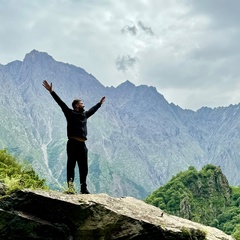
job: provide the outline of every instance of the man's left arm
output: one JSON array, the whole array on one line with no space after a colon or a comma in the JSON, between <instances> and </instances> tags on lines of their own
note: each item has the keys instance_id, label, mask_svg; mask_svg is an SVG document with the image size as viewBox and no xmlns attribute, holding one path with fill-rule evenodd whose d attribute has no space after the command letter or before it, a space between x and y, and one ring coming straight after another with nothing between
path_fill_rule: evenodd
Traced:
<instances>
[{"instance_id":1,"label":"man's left arm","mask_svg":"<svg viewBox=\"0 0 240 240\"><path fill-rule=\"evenodd\" d=\"M86 110L86 114L87 118L91 117L101 106L104 102L105 101L105 97L106 96L102 97L99 103L98 103L87 111Z\"/></svg>"}]
</instances>

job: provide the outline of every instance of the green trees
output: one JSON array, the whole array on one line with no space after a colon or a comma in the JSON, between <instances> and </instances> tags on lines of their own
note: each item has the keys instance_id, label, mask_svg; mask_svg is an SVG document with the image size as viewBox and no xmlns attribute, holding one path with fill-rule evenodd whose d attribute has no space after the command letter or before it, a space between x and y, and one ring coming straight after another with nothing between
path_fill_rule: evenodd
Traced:
<instances>
[{"instance_id":1,"label":"green trees","mask_svg":"<svg viewBox=\"0 0 240 240\"><path fill-rule=\"evenodd\" d=\"M29 164L20 164L17 160L17 159L11 156L7 151L8 150L0 150L0 181L6 188L6 193L9 193L15 190L20 189L26 188L39 189L48 189L45 185L45 181L44 179L40 179L38 176Z\"/></svg>"},{"instance_id":2,"label":"green trees","mask_svg":"<svg viewBox=\"0 0 240 240\"><path fill-rule=\"evenodd\" d=\"M202 168L199 172L193 167L191 165L187 171L179 173L175 176L165 185L161 187L148 196L145 201L148 203L158 207L170 214L176 215L194 221L219 228L228 234L233 234L236 239L240 239L240 208L239 210L240 202L240 187L230 187L226 178L219 167L208 164Z\"/></svg>"}]
</instances>

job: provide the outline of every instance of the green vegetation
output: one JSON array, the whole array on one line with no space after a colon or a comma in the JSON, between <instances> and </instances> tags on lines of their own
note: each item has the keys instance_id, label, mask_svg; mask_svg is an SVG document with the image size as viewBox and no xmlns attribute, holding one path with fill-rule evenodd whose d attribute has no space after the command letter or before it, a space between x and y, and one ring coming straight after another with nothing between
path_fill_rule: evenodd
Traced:
<instances>
[{"instance_id":1,"label":"green vegetation","mask_svg":"<svg viewBox=\"0 0 240 240\"><path fill-rule=\"evenodd\" d=\"M228 234L231 234L235 239L240 240L240 187L230 187L227 180L219 167L208 164L202 168L199 172L193 167L191 165L187 171L179 173L175 176L166 184L155 191L144 200L148 203L158 207L170 214L176 215L200 223L218 228Z\"/></svg>"},{"instance_id":2,"label":"green vegetation","mask_svg":"<svg viewBox=\"0 0 240 240\"><path fill-rule=\"evenodd\" d=\"M206 238L206 233L198 229L193 229L181 228L182 233L185 235L184 239L200 240L205 240Z\"/></svg>"},{"instance_id":3,"label":"green vegetation","mask_svg":"<svg viewBox=\"0 0 240 240\"><path fill-rule=\"evenodd\" d=\"M8 150L0 150L0 183L2 183L6 189L5 188L6 194L8 194L16 190L27 188L36 189L48 189L45 185L45 181L44 179L40 179L33 169L29 164L20 164L17 160L17 159L11 156L7 151Z\"/></svg>"}]
</instances>

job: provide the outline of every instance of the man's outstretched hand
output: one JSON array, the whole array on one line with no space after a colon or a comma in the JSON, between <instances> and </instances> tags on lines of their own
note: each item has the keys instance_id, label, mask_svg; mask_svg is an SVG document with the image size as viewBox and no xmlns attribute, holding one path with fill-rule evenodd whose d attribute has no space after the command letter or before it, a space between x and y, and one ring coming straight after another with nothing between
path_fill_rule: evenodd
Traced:
<instances>
[{"instance_id":1,"label":"man's outstretched hand","mask_svg":"<svg viewBox=\"0 0 240 240\"><path fill-rule=\"evenodd\" d=\"M43 81L42 85L50 92L54 91L52 89L52 83L49 84L46 80L43 80Z\"/></svg>"},{"instance_id":2,"label":"man's outstretched hand","mask_svg":"<svg viewBox=\"0 0 240 240\"><path fill-rule=\"evenodd\" d=\"M103 99L100 100L100 102L102 105L105 100L105 96L101 98Z\"/></svg>"}]
</instances>

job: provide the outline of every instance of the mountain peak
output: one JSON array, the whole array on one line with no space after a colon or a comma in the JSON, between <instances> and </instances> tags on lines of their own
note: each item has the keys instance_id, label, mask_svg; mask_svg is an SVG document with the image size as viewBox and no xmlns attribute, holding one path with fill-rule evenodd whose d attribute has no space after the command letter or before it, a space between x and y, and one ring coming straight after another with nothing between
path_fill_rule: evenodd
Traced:
<instances>
[{"instance_id":1,"label":"mountain peak","mask_svg":"<svg viewBox=\"0 0 240 240\"><path fill-rule=\"evenodd\" d=\"M24 61L28 61L28 60L32 61L36 61L37 59L45 61L54 60L50 55L47 54L49 53L43 52L38 52L40 51L33 49L35 50L33 50L25 56Z\"/></svg>"},{"instance_id":2,"label":"mountain peak","mask_svg":"<svg viewBox=\"0 0 240 240\"><path fill-rule=\"evenodd\" d=\"M118 87L131 88L136 86L131 82L128 80L124 81L126 82L121 83Z\"/></svg>"}]
</instances>

